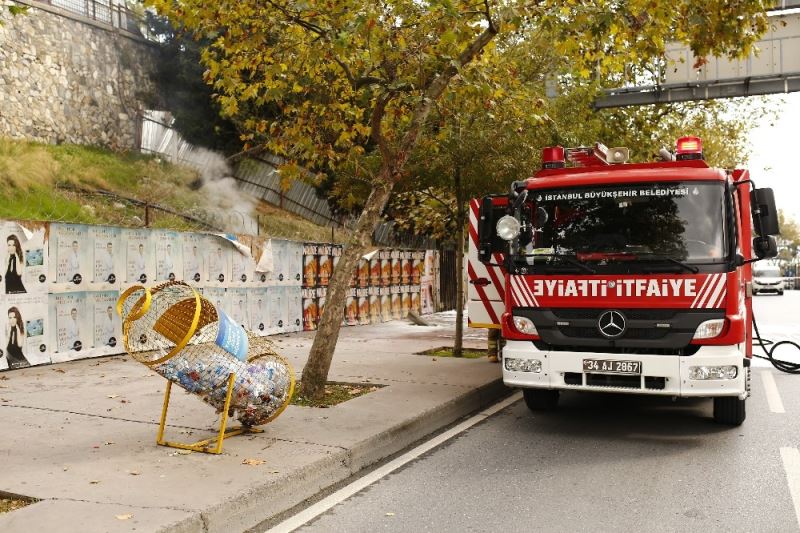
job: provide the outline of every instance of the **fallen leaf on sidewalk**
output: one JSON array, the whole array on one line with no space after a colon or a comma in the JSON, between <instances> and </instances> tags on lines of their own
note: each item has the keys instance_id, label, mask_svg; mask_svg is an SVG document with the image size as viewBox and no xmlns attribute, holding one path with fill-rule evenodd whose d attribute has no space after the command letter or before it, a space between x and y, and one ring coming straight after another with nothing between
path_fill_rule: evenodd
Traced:
<instances>
[{"instance_id":1,"label":"fallen leaf on sidewalk","mask_svg":"<svg viewBox=\"0 0 800 533\"><path fill-rule=\"evenodd\" d=\"M391 512L387 512L386 514L385 512L385 516L395 516L395 513Z\"/></svg>"},{"instance_id":2,"label":"fallen leaf on sidewalk","mask_svg":"<svg viewBox=\"0 0 800 533\"><path fill-rule=\"evenodd\" d=\"M118 397L118 395L114 394L110 395L108 395L107 398L112 399L114 399Z\"/></svg>"},{"instance_id":3,"label":"fallen leaf on sidewalk","mask_svg":"<svg viewBox=\"0 0 800 533\"><path fill-rule=\"evenodd\" d=\"M128 471L128 474L135 476L137 476L141 474L139 471Z\"/></svg>"},{"instance_id":4,"label":"fallen leaf on sidewalk","mask_svg":"<svg viewBox=\"0 0 800 533\"><path fill-rule=\"evenodd\" d=\"M103 443L105 444L103 445L112 445L116 443L112 441L108 441Z\"/></svg>"},{"instance_id":5,"label":"fallen leaf on sidewalk","mask_svg":"<svg viewBox=\"0 0 800 533\"><path fill-rule=\"evenodd\" d=\"M90 480L89 483L92 484L99 484L100 482L100 480Z\"/></svg>"},{"instance_id":6,"label":"fallen leaf on sidewalk","mask_svg":"<svg viewBox=\"0 0 800 533\"><path fill-rule=\"evenodd\" d=\"M264 460L249 458L247 459L243 459L242 464L254 466L257 466L262 464L266 462Z\"/></svg>"},{"instance_id":7,"label":"fallen leaf on sidewalk","mask_svg":"<svg viewBox=\"0 0 800 533\"><path fill-rule=\"evenodd\" d=\"M121 520L127 520L132 518L134 516L130 513L127 514L115 515L116 519Z\"/></svg>"},{"instance_id":8,"label":"fallen leaf on sidewalk","mask_svg":"<svg viewBox=\"0 0 800 533\"><path fill-rule=\"evenodd\" d=\"M61 373L65 373L65 370L64 370L60 368L54 368L53 371Z\"/></svg>"}]
</instances>

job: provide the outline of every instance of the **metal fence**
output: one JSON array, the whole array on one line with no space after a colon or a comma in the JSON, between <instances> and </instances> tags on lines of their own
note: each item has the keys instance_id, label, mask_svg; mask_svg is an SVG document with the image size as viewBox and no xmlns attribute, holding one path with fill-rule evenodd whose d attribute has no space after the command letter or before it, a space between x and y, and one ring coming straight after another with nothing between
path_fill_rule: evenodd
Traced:
<instances>
[{"instance_id":1,"label":"metal fence","mask_svg":"<svg viewBox=\"0 0 800 533\"><path fill-rule=\"evenodd\" d=\"M118 2L114 0L30 0L34 3L45 4L82 17L139 37L150 38L146 33L146 26L142 22L141 17L126 7L124 2Z\"/></svg>"}]
</instances>

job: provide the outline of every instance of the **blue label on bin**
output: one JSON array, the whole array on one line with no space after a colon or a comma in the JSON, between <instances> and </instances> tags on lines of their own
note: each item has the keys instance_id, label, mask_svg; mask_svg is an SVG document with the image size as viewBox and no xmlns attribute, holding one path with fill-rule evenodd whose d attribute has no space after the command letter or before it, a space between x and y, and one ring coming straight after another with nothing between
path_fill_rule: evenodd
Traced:
<instances>
[{"instance_id":1,"label":"blue label on bin","mask_svg":"<svg viewBox=\"0 0 800 533\"><path fill-rule=\"evenodd\" d=\"M221 310L217 308L218 318L218 334L215 342L221 348L230 353L242 361L246 361L248 350L248 338L244 329Z\"/></svg>"}]
</instances>

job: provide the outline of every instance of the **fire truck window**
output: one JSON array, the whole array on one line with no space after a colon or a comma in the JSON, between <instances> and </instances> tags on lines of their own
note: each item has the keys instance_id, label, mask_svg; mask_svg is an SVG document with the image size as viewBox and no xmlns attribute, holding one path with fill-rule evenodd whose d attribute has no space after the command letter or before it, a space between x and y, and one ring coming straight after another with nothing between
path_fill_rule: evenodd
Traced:
<instances>
[{"instance_id":1,"label":"fire truck window","mask_svg":"<svg viewBox=\"0 0 800 533\"><path fill-rule=\"evenodd\" d=\"M684 183L661 183L589 188L536 191L533 195L536 209L543 209L547 214L547 222L536 230L531 248L542 253L548 250L558 253L610 253L663 255L682 261L710 262L723 260L725 253L724 189L722 183L712 182Z\"/></svg>"}]
</instances>

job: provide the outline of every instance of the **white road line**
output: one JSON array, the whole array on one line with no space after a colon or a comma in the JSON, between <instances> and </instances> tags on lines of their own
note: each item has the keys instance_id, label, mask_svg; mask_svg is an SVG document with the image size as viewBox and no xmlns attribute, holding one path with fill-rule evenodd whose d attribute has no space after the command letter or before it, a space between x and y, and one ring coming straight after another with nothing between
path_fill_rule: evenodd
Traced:
<instances>
[{"instance_id":1,"label":"white road line","mask_svg":"<svg viewBox=\"0 0 800 533\"><path fill-rule=\"evenodd\" d=\"M779 394L778 389L771 370L765 370L760 372L769 407L773 413L785 413L784 405Z\"/></svg>"},{"instance_id":2,"label":"white road line","mask_svg":"<svg viewBox=\"0 0 800 533\"><path fill-rule=\"evenodd\" d=\"M798 524L800 527L800 452L797 448L789 447L781 447L780 451L794 508Z\"/></svg>"},{"instance_id":3,"label":"white road line","mask_svg":"<svg viewBox=\"0 0 800 533\"><path fill-rule=\"evenodd\" d=\"M521 399L521 393L517 392L508 398L493 405L447 431L420 445L408 452L371 472L323 499L294 516L269 529L266 533L287 533L291 532L372 484L385 477L406 464L463 432Z\"/></svg>"}]
</instances>

